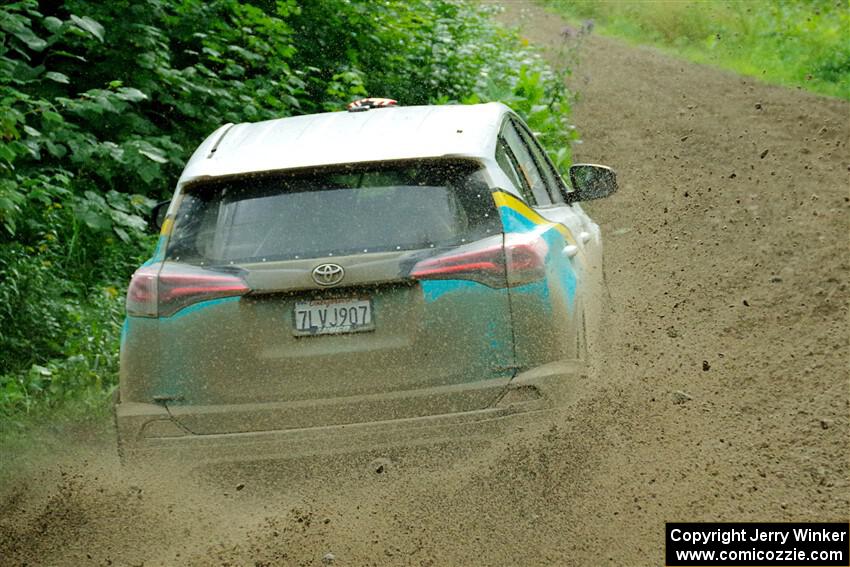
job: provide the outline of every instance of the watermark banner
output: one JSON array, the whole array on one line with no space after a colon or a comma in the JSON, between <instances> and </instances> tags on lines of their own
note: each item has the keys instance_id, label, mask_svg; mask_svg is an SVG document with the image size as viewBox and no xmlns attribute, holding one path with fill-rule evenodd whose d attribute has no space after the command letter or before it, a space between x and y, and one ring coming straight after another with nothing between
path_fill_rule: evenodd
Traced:
<instances>
[{"instance_id":1,"label":"watermark banner","mask_svg":"<svg viewBox=\"0 0 850 567\"><path fill-rule=\"evenodd\" d=\"M850 565L850 531L847 523L666 523L666 566L674 567L728 566L745 567L751 566L768 567L776 566L837 567Z\"/></svg>"}]
</instances>

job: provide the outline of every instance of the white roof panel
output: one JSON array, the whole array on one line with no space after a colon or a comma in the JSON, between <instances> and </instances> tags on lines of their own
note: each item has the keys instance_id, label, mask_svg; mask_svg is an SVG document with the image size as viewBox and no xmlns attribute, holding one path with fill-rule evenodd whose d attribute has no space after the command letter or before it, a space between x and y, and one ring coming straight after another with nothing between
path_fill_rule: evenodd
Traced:
<instances>
[{"instance_id":1,"label":"white roof panel","mask_svg":"<svg viewBox=\"0 0 850 567\"><path fill-rule=\"evenodd\" d=\"M338 112L299 116L259 122L223 126L207 138L191 157L180 179L181 184L197 178L337 164L451 156L486 158L494 155L496 134L503 116L510 109L499 102L475 105L454 105L375 108L359 112Z\"/></svg>"}]
</instances>

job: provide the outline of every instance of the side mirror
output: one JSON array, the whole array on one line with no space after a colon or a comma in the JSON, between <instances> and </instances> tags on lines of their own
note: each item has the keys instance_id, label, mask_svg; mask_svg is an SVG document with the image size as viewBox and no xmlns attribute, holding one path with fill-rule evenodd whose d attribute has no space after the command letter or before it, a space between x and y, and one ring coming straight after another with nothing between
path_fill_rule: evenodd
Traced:
<instances>
[{"instance_id":1,"label":"side mirror","mask_svg":"<svg viewBox=\"0 0 850 567\"><path fill-rule=\"evenodd\" d=\"M148 228L151 233L160 233L166 217L167 211L171 201L168 201L163 201L156 204L151 210L148 220Z\"/></svg>"},{"instance_id":2,"label":"side mirror","mask_svg":"<svg viewBox=\"0 0 850 567\"><path fill-rule=\"evenodd\" d=\"M577 164L570 167L570 178L574 191L571 195L571 201L584 201L603 198L617 191L616 173L607 166L588 164Z\"/></svg>"}]
</instances>

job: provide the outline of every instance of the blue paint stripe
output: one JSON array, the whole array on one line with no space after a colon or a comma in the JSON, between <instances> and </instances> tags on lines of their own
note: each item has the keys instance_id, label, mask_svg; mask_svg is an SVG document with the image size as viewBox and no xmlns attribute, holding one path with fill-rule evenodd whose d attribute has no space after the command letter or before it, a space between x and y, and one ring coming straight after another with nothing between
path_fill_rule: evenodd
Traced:
<instances>
[{"instance_id":1,"label":"blue paint stripe","mask_svg":"<svg viewBox=\"0 0 850 567\"><path fill-rule=\"evenodd\" d=\"M159 320L164 322L176 320L201 310L218 305L240 301L241 296L235 296L233 297L219 298L200 302L193 304L182 309L174 314L167 317L160 317Z\"/></svg>"}]
</instances>

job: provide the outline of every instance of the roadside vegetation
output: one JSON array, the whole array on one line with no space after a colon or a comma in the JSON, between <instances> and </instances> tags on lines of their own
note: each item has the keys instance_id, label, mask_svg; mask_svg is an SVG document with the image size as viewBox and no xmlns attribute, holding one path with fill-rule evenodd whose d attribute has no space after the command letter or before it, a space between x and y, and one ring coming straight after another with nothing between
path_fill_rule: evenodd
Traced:
<instances>
[{"instance_id":1,"label":"roadside vegetation","mask_svg":"<svg viewBox=\"0 0 850 567\"><path fill-rule=\"evenodd\" d=\"M383 3L336 0L145 0L126 2L21 0L0 6L0 441L45 416L103 414L106 400L116 383L125 286L133 269L151 253L155 237L145 233L145 216L156 201L168 198L185 161L205 136L221 124L343 109L347 102L365 96L389 96L406 105L501 100L520 112L543 139L562 169L569 164L569 98L559 74L549 68L516 34L492 23L489 8L465 1L425 0Z\"/></svg>"},{"instance_id":2,"label":"roadside vegetation","mask_svg":"<svg viewBox=\"0 0 850 567\"><path fill-rule=\"evenodd\" d=\"M850 99L850 14L846 0L786 0L770 2L756 2L745 0L714 0L709 2L693 0L653 2L614 2L603 0L542 0L547 7L577 23L591 21L594 28L604 34L623 38L632 42L654 45L694 61L725 68L770 82L790 86L796 86L827 95Z\"/></svg>"}]
</instances>

